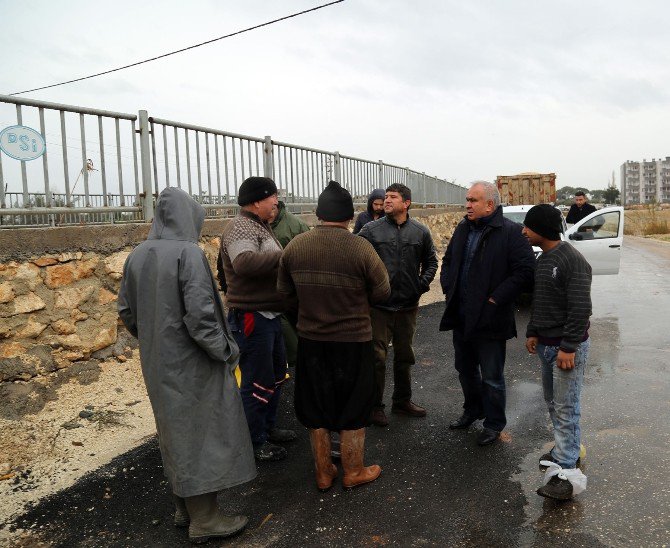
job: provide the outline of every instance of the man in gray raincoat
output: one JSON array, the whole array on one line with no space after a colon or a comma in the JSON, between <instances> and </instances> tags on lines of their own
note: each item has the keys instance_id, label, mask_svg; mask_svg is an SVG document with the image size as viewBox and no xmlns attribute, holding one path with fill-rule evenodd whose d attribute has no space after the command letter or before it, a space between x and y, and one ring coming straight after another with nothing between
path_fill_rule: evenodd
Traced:
<instances>
[{"instance_id":1,"label":"man in gray raincoat","mask_svg":"<svg viewBox=\"0 0 670 548\"><path fill-rule=\"evenodd\" d=\"M118 301L119 315L131 334L138 338L143 375L155 418L164 469L175 497L175 525L186 526L190 520L189 537L192 542L203 542L212 537L228 536L242 530L248 521L244 516L226 517L217 507L216 496L218 491L252 480L256 475L254 456L241 400L234 375L239 351L226 322L221 301L205 253L197 246L205 215L204 209L183 191L175 188L167 188L160 194L156 207L156 215L148 238L131 253L126 261Z\"/></svg>"}]
</instances>

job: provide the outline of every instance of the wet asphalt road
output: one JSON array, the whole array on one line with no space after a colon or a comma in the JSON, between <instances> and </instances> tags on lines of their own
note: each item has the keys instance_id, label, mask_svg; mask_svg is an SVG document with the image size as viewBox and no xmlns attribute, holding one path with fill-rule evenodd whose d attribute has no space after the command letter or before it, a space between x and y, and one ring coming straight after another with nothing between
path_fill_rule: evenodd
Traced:
<instances>
[{"instance_id":1,"label":"wet asphalt road","mask_svg":"<svg viewBox=\"0 0 670 548\"><path fill-rule=\"evenodd\" d=\"M670 456L669 346L670 306L670 244L650 243L638 239L625 241L620 276L595 277L593 287L592 349L584 386L582 427L587 453L583 469L589 480L588 490L571 502L559 504L534 494L542 479L536 460L552 440L541 391L538 360L524 351L522 338L509 341L506 371L508 391L506 440L482 449L475 444L479 422L466 432L448 430L446 424L460 413L461 393L454 369L450 335L436 331L443 304L421 307L417 331L414 400L429 409L426 420L392 416L389 428L369 428L366 461L381 464L384 472L378 482L344 493L338 483L328 494L317 493L314 484L308 437L295 420L289 403L281 408L282 423L301 430L300 439L289 446L289 457L285 462L260 464L258 480L224 493L219 500L226 511L248 514L251 522L246 532L232 540L209 543L213 545L286 547L291 546L662 546L670 544ZM154 439L81 480L71 488L45 500L22 516L15 524L32 532L22 542L27 547L42 541L51 546L188 546L186 531L172 527L172 510ZM529 311L521 308L517 319L519 332L523 335Z\"/></svg>"}]
</instances>

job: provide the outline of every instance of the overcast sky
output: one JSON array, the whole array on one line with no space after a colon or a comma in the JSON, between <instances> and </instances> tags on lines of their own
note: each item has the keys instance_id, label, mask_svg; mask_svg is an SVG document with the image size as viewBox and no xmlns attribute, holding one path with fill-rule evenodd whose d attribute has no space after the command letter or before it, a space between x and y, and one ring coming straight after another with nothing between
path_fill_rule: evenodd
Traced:
<instances>
[{"instance_id":1,"label":"overcast sky","mask_svg":"<svg viewBox=\"0 0 670 548\"><path fill-rule=\"evenodd\" d=\"M382 160L462 183L525 171L556 172L558 184L602 189L624 161L670 156L670 3L664 0L610 1L471 0L347 0L341 4L155 62L91 80L24 95L31 98L133 113L145 108L153 116L329 150L372 160ZM323 3L310 0L270 0L65 2L0 0L0 46L3 54L0 93L10 93L98 72L190 45ZM16 121L2 119L2 127Z\"/></svg>"}]
</instances>

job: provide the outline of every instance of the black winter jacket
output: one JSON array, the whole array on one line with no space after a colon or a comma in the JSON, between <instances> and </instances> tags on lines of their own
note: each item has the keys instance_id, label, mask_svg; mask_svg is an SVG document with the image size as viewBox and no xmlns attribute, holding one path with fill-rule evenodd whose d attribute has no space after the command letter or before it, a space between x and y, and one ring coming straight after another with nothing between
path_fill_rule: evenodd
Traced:
<instances>
[{"instance_id":1,"label":"black winter jacket","mask_svg":"<svg viewBox=\"0 0 670 548\"><path fill-rule=\"evenodd\" d=\"M446 297L446 307L439 329L445 331L458 327L462 329L466 340L498 339L507 340L517 335L513 308L515 300L521 292L532 288L534 277L535 260L532 248L521 232L522 226L503 217L502 207L498 207L482 233L468 273L466 303L465 310L459 315L458 280L471 222L464 218L457 226L446 250L440 274L440 282ZM493 298L496 304L489 303L489 298Z\"/></svg>"},{"instance_id":2,"label":"black winter jacket","mask_svg":"<svg viewBox=\"0 0 670 548\"><path fill-rule=\"evenodd\" d=\"M387 268L391 287L391 296L385 303L375 305L376 308L392 311L410 309L418 306L419 296L427 291L436 274L438 262L430 231L426 226L408 217L406 222L399 226L391 217L385 216L377 220L368 223L359 231L359 236L366 238L374 247Z\"/></svg>"}]
</instances>

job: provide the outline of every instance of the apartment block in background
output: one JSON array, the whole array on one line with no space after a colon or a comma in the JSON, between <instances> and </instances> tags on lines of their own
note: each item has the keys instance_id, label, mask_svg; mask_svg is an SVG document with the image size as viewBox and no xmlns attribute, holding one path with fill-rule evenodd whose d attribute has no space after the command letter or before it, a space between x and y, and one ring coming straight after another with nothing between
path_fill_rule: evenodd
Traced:
<instances>
[{"instance_id":1,"label":"apartment block in background","mask_svg":"<svg viewBox=\"0 0 670 548\"><path fill-rule=\"evenodd\" d=\"M644 160L642 162L628 161L623 164L620 169L621 193L622 205L629 205L650 203L654 201L658 203L670 203L670 156L663 159L654 159L650 161Z\"/></svg>"}]
</instances>

